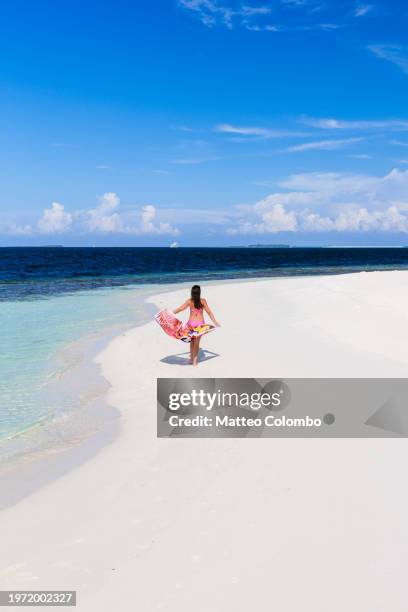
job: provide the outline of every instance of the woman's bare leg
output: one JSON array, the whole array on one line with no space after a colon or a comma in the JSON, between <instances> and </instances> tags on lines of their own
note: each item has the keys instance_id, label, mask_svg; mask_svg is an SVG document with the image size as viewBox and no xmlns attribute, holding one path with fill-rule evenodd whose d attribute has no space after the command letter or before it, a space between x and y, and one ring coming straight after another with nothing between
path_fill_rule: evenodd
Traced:
<instances>
[{"instance_id":1,"label":"woman's bare leg","mask_svg":"<svg viewBox=\"0 0 408 612\"><path fill-rule=\"evenodd\" d=\"M190 343L190 364L193 364L194 356L194 344L195 340L193 338Z\"/></svg>"},{"instance_id":2,"label":"woman's bare leg","mask_svg":"<svg viewBox=\"0 0 408 612\"><path fill-rule=\"evenodd\" d=\"M202 337L197 337L196 339L195 337L194 354L193 361L193 365L196 366L198 365L198 356L201 338Z\"/></svg>"}]
</instances>

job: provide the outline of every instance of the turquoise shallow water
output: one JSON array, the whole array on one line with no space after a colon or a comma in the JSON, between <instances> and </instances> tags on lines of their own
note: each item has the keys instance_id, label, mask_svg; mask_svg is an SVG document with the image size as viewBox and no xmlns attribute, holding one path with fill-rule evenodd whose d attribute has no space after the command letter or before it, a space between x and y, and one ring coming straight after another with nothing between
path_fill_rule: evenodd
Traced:
<instances>
[{"instance_id":1,"label":"turquoise shallow water","mask_svg":"<svg viewBox=\"0 0 408 612\"><path fill-rule=\"evenodd\" d=\"M77 408L81 398L75 386L65 388L63 393L57 393L55 382L63 379L66 374L83 356L80 351L70 350L83 338L94 341L104 332L139 323L146 319L143 302L149 288L141 286L136 289L131 287L94 290L30 301L12 301L0 302L0 445L4 445L7 440L42 423L63 415ZM51 386L55 390L49 393Z\"/></svg>"}]
</instances>

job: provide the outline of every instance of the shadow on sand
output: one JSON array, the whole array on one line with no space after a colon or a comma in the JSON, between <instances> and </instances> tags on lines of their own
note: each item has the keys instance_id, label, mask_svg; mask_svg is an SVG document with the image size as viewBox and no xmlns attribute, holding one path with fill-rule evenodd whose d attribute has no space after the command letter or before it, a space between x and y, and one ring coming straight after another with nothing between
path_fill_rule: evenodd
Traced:
<instances>
[{"instance_id":1,"label":"shadow on sand","mask_svg":"<svg viewBox=\"0 0 408 612\"><path fill-rule=\"evenodd\" d=\"M190 365L190 352L178 353L180 354L170 355L165 357L160 360L161 362L172 365ZM199 363L215 358L219 357L219 354L209 351L205 349L200 349L198 355Z\"/></svg>"}]
</instances>

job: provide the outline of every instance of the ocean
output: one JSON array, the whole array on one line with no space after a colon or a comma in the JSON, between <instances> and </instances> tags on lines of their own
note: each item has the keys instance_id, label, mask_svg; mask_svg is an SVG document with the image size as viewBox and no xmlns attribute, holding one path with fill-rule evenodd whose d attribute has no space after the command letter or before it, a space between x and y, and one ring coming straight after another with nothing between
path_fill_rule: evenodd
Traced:
<instances>
[{"instance_id":1,"label":"ocean","mask_svg":"<svg viewBox=\"0 0 408 612\"><path fill-rule=\"evenodd\" d=\"M408 265L408 248L160 248L0 248L0 301L9 301L52 297L59 294L130 285L159 284L189 281L194 282L236 278L328 274L373 270L406 269Z\"/></svg>"},{"instance_id":2,"label":"ocean","mask_svg":"<svg viewBox=\"0 0 408 612\"><path fill-rule=\"evenodd\" d=\"M31 443L37 433L58 420L68 423L70 414L81 414L81 405L86 403L87 395L84 389L78 390L75 385L65 385L63 394L60 388L69 373L81 361L86 340L94 341L101 336L148 320L143 305L145 296L158 290L157 285L170 285L183 282L202 283L212 280L326 274L376 270L408 269L408 249L404 248L172 248L0 248L0 457L8 452L8 442L22 436Z\"/></svg>"}]
</instances>

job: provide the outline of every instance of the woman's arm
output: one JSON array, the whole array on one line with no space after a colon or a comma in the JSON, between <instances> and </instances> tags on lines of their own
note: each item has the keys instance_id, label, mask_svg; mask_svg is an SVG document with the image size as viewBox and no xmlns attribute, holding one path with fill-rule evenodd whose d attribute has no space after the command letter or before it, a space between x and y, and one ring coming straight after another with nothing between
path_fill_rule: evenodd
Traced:
<instances>
[{"instance_id":1,"label":"woman's arm","mask_svg":"<svg viewBox=\"0 0 408 612\"><path fill-rule=\"evenodd\" d=\"M189 305L189 300L186 300L183 304L174 310L173 311L174 314L176 314L180 312L185 310Z\"/></svg>"},{"instance_id":2,"label":"woman's arm","mask_svg":"<svg viewBox=\"0 0 408 612\"><path fill-rule=\"evenodd\" d=\"M209 307L207 301L204 299L201 300L205 311L208 315L215 326L220 327L220 323L216 320L214 315L210 308Z\"/></svg>"}]
</instances>

